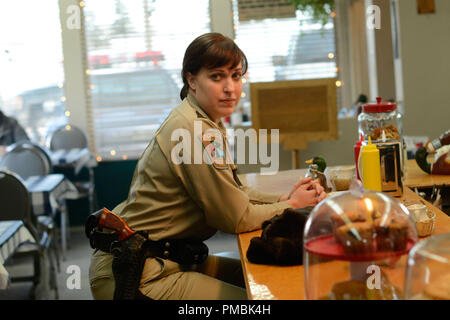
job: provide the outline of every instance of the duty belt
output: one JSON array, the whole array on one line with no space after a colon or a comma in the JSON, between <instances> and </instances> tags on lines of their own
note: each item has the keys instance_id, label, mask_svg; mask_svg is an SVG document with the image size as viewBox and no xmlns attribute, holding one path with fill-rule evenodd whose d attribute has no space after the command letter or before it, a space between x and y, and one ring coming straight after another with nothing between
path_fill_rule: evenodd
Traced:
<instances>
[{"instance_id":1,"label":"duty belt","mask_svg":"<svg viewBox=\"0 0 450 320\"><path fill-rule=\"evenodd\" d=\"M92 214L88 218L85 227L85 232L90 241L91 248L100 250L109 253L114 253L121 249L120 243L138 233L143 239L143 243L148 257L158 257L171 260L183 265L198 264L202 263L208 257L208 248L202 241L194 239L169 239L154 241L149 239L147 232L141 231L134 232L119 216L104 208ZM104 228L116 231L112 233L101 231ZM115 219L115 221L108 224L108 221Z\"/></svg>"}]
</instances>

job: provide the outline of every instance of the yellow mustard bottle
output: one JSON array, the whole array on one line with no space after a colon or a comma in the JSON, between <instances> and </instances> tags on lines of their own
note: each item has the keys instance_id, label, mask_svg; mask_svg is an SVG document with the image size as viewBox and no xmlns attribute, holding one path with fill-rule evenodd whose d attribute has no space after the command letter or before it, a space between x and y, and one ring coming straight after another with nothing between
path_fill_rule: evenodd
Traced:
<instances>
[{"instance_id":1,"label":"yellow mustard bottle","mask_svg":"<svg viewBox=\"0 0 450 320\"><path fill-rule=\"evenodd\" d=\"M367 145L363 147L361 152L362 170L362 179L363 185L366 190L378 191L382 191L381 175L380 160L380 154L378 149L375 145L371 143L371 138L369 135L369 140Z\"/></svg>"}]
</instances>

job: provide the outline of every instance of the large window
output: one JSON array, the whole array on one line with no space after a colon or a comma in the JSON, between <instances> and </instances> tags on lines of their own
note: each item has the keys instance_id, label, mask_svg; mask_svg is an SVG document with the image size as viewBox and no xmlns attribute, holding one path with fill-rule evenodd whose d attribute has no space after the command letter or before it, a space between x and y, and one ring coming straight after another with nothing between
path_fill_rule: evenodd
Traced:
<instances>
[{"instance_id":1,"label":"large window","mask_svg":"<svg viewBox=\"0 0 450 320\"><path fill-rule=\"evenodd\" d=\"M0 108L5 114L15 117L27 132L30 138L36 142L43 144L46 137L56 126L67 123L67 118L65 114L65 99L63 90L64 74L62 62L61 32L58 3L57 1L41 1L15 0L4 4L4 8L0 12Z\"/></svg>"},{"instance_id":2,"label":"large window","mask_svg":"<svg viewBox=\"0 0 450 320\"><path fill-rule=\"evenodd\" d=\"M139 157L157 129L172 109L180 102L179 93L182 86L181 73L182 61L186 47L197 36L210 31L209 8L209 0L186 1L182 0L136 0L132 1L116 0L86 0L85 5L85 26L87 53L90 72L91 93L94 133L98 155L103 159L127 159Z\"/></svg>"},{"instance_id":3,"label":"large window","mask_svg":"<svg viewBox=\"0 0 450 320\"><path fill-rule=\"evenodd\" d=\"M250 114L250 99L248 86L249 82L262 82L337 77L334 24L331 16L328 23L324 26L320 23L314 22L308 14L297 10L294 17L247 20L242 21L239 17L239 10L238 1L233 1L234 22L235 30L235 41L246 55L249 63L248 73L243 95L241 99L241 106L245 114Z\"/></svg>"}]
</instances>

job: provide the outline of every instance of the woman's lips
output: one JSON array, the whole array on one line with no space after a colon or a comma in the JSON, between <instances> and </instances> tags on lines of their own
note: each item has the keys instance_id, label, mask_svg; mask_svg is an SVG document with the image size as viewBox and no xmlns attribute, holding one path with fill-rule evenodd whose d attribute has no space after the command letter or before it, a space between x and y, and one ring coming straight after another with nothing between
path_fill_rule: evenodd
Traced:
<instances>
[{"instance_id":1,"label":"woman's lips","mask_svg":"<svg viewBox=\"0 0 450 320\"><path fill-rule=\"evenodd\" d=\"M237 99L222 99L218 101L222 102L220 103L230 104L234 104L236 100Z\"/></svg>"}]
</instances>

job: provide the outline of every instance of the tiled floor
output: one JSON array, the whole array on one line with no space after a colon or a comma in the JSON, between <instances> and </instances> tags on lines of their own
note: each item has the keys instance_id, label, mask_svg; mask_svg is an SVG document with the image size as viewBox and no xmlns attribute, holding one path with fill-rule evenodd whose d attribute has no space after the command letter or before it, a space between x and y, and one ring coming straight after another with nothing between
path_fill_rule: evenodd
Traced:
<instances>
[{"instance_id":1,"label":"tiled floor","mask_svg":"<svg viewBox=\"0 0 450 320\"><path fill-rule=\"evenodd\" d=\"M70 248L68 249L66 261L61 261L61 269L58 278L59 298L62 300L91 300L92 298L89 286L88 277L88 272L92 250L89 245L88 239L84 236L84 228L71 228ZM215 236L206 241L209 248L210 253L215 253L227 251L238 251L236 236L218 232ZM8 290L0 290L0 300L22 300L29 299L28 294L31 284L25 283L13 283ZM32 273L32 268L26 261L16 266L6 266L11 275L25 272ZM80 274L80 284L79 288L76 287L77 283L74 276L79 270ZM46 297L39 294L37 299L45 299ZM54 300L54 294L49 298Z\"/></svg>"}]
</instances>

